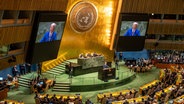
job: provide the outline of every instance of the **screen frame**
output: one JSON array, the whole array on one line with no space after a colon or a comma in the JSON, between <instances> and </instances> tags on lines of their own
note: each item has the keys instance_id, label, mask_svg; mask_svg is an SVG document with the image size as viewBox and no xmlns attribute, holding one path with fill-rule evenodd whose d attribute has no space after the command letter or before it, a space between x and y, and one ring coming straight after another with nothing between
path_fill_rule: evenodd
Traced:
<instances>
[{"instance_id":1,"label":"screen frame","mask_svg":"<svg viewBox=\"0 0 184 104\"><path fill-rule=\"evenodd\" d=\"M122 21L133 21L137 22L142 21L146 21L147 23L146 31L144 36L134 36L132 37L137 37L144 38L144 45L145 43L145 37L146 39L149 23L149 16L148 14L140 13L120 13L119 18L117 29L114 43L114 47L113 45L114 49L118 52L119 50L119 52L126 51L135 51L133 50L128 50L130 49L126 50L126 49L120 51L118 47L118 42L120 38L121 37L122 39L122 37L126 38L130 38L129 36L120 36L121 27ZM136 51L140 51L140 49L138 50L134 50Z\"/></svg>"},{"instance_id":2,"label":"screen frame","mask_svg":"<svg viewBox=\"0 0 184 104\"><path fill-rule=\"evenodd\" d=\"M40 22L58 22L65 21L64 27L65 27L67 18L67 14L61 11L37 11L35 14L34 18L34 22L33 23L31 35L28 47L28 49L26 57L26 62L32 64L40 63L41 62L46 61L49 59L37 60L34 58L34 54L36 53L35 50L36 45L40 45L40 44L44 45L44 44L46 45L50 43L51 44L53 43L51 42L46 42L40 43L36 43L36 41L39 25ZM57 40L55 40L55 43L58 45L60 45L61 40L62 40L63 35L62 33L61 39ZM59 46L58 49L56 50L59 50ZM56 56L55 59L57 56L56 54Z\"/></svg>"}]
</instances>

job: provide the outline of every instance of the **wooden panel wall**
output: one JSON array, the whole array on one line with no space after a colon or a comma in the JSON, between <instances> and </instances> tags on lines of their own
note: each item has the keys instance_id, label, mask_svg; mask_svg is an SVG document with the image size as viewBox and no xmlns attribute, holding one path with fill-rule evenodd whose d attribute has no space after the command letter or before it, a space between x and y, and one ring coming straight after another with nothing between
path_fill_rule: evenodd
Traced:
<instances>
[{"instance_id":1,"label":"wooden panel wall","mask_svg":"<svg viewBox=\"0 0 184 104\"><path fill-rule=\"evenodd\" d=\"M174 35L183 35L184 33L184 24L180 23L152 23L150 22L148 27L147 34L165 34L169 35L167 34Z\"/></svg>"},{"instance_id":2,"label":"wooden panel wall","mask_svg":"<svg viewBox=\"0 0 184 104\"><path fill-rule=\"evenodd\" d=\"M184 0L123 0L122 11L121 9L122 13L150 13L167 14L184 14Z\"/></svg>"},{"instance_id":3,"label":"wooden panel wall","mask_svg":"<svg viewBox=\"0 0 184 104\"><path fill-rule=\"evenodd\" d=\"M16 55L16 62L8 63L8 60L12 58L10 57L8 57L0 60L0 69L2 69L12 66L19 64L24 63L24 54L18 54L20 55Z\"/></svg>"},{"instance_id":4,"label":"wooden panel wall","mask_svg":"<svg viewBox=\"0 0 184 104\"><path fill-rule=\"evenodd\" d=\"M41 11L39 10L46 11L63 11L65 12L67 6L68 0L9 0L11 1L4 0L0 0L0 10L18 10L35 11ZM27 49L27 45L30 39L31 31L32 27L31 23L30 26L19 26L1 27L0 30L0 45L5 45L20 42L26 42L26 46L25 51L23 54L24 55L16 55L17 59L17 62L15 63L10 63L12 64L7 63L7 60L11 57L8 57L4 59L0 59L0 69L7 68L5 67L14 66L12 65L23 63L25 58L24 56L25 56Z\"/></svg>"},{"instance_id":5,"label":"wooden panel wall","mask_svg":"<svg viewBox=\"0 0 184 104\"><path fill-rule=\"evenodd\" d=\"M151 49L151 50L155 49L155 43L158 43L158 47L157 45L156 49L161 50L172 50L170 49L175 50L184 50L184 42L181 42L177 41L179 42L167 41L159 41L148 39L145 41L145 48L147 49Z\"/></svg>"},{"instance_id":6,"label":"wooden panel wall","mask_svg":"<svg viewBox=\"0 0 184 104\"><path fill-rule=\"evenodd\" d=\"M69 0L9 0L11 1L4 0L0 0L0 10L42 10L57 11L65 11L68 1Z\"/></svg>"},{"instance_id":7,"label":"wooden panel wall","mask_svg":"<svg viewBox=\"0 0 184 104\"><path fill-rule=\"evenodd\" d=\"M18 26L16 27L4 27L0 28L0 45L7 45L13 43L22 42L29 41L31 33L31 30L32 26Z\"/></svg>"}]
</instances>

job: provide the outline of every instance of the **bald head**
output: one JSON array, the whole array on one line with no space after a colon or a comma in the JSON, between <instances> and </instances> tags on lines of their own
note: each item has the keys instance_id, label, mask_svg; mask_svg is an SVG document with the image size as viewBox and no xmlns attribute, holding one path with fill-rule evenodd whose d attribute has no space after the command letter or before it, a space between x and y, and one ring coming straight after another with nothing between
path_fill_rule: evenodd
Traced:
<instances>
[{"instance_id":1,"label":"bald head","mask_svg":"<svg viewBox=\"0 0 184 104\"><path fill-rule=\"evenodd\" d=\"M135 21L132 26L132 29L137 29L138 25L137 21L136 23Z\"/></svg>"}]
</instances>

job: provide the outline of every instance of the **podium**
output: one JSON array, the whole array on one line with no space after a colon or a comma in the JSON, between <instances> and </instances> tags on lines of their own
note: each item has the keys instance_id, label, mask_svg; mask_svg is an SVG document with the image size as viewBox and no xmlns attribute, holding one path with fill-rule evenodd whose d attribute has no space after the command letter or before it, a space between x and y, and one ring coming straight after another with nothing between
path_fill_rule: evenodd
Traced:
<instances>
[{"instance_id":1,"label":"podium","mask_svg":"<svg viewBox=\"0 0 184 104\"><path fill-rule=\"evenodd\" d=\"M98 79L105 81L109 80L110 79L115 79L116 77L116 69L114 68L104 68L106 69L102 69L98 70Z\"/></svg>"}]
</instances>

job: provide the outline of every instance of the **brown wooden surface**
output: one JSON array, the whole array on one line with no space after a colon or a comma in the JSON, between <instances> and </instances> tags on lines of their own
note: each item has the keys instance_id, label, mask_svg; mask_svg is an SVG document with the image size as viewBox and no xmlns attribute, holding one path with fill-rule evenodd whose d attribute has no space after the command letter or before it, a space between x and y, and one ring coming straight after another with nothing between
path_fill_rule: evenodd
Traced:
<instances>
[{"instance_id":1,"label":"brown wooden surface","mask_svg":"<svg viewBox=\"0 0 184 104\"><path fill-rule=\"evenodd\" d=\"M7 95L8 91L8 88L6 88L0 91L0 100L2 100L6 99L8 94Z\"/></svg>"},{"instance_id":2,"label":"brown wooden surface","mask_svg":"<svg viewBox=\"0 0 184 104\"><path fill-rule=\"evenodd\" d=\"M158 47L157 45L156 49L167 50L184 50L184 40L183 42L179 41L178 42L176 41L177 42L173 41L169 40L171 41L167 40L169 41L165 40L167 41L158 41L154 39L146 39L145 44L144 48L145 47L147 49L155 49L155 45L154 47L155 43L158 43Z\"/></svg>"},{"instance_id":3,"label":"brown wooden surface","mask_svg":"<svg viewBox=\"0 0 184 104\"><path fill-rule=\"evenodd\" d=\"M0 59L0 70L4 69L8 67L11 67L18 64L24 63L25 55L23 54L18 54L20 55L15 55L16 57L16 62L8 63L8 60L11 59L11 56L10 56L6 58Z\"/></svg>"},{"instance_id":4,"label":"brown wooden surface","mask_svg":"<svg viewBox=\"0 0 184 104\"><path fill-rule=\"evenodd\" d=\"M166 20L162 23L154 22L150 22L148 26L147 34L160 34L175 35L183 35L184 33L184 23L175 23L177 22L173 23L175 21L169 20L166 21Z\"/></svg>"},{"instance_id":5,"label":"brown wooden surface","mask_svg":"<svg viewBox=\"0 0 184 104\"><path fill-rule=\"evenodd\" d=\"M65 11L67 6L68 0L13 0L9 1L5 0L0 0L0 10L35 10L54 11L54 10L57 11Z\"/></svg>"},{"instance_id":6,"label":"brown wooden surface","mask_svg":"<svg viewBox=\"0 0 184 104\"><path fill-rule=\"evenodd\" d=\"M184 7L183 4L184 6L184 1L182 0L123 0L123 4L121 12L124 13L151 13L168 14L184 14L184 10L183 12Z\"/></svg>"},{"instance_id":7,"label":"brown wooden surface","mask_svg":"<svg viewBox=\"0 0 184 104\"><path fill-rule=\"evenodd\" d=\"M32 26L19 26L15 27L4 27L0 28L0 45L7 45L13 43L24 42L29 41L31 33Z\"/></svg>"}]
</instances>

